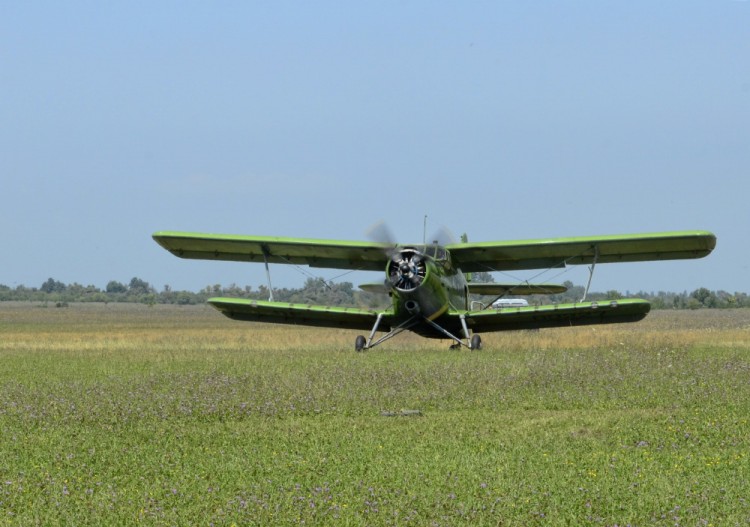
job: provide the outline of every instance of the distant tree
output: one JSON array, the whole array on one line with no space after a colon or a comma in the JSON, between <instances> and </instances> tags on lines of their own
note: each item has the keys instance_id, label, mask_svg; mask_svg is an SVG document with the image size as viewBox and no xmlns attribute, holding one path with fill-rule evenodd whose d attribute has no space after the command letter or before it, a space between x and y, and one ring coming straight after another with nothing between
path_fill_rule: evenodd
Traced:
<instances>
[{"instance_id":1,"label":"distant tree","mask_svg":"<svg viewBox=\"0 0 750 527\"><path fill-rule=\"evenodd\" d=\"M184 291L180 291L175 295L174 299L174 303L181 305L186 305L193 304L197 303L196 295Z\"/></svg>"},{"instance_id":2,"label":"distant tree","mask_svg":"<svg viewBox=\"0 0 750 527\"><path fill-rule=\"evenodd\" d=\"M697 299L693 297L691 297L687 299L686 306L688 309L694 310L699 309L702 307L704 307L702 303Z\"/></svg>"},{"instance_id":3,"label":"distant tree","mask_svg":"<svg viewBox=\"0 0 750 527\"><path fill-rule=\"evenodd\" d=\"M717 302L717 298L715 294L706 288L703 287L696 290L691 293L691 298L697 300L702 306L707 307L715 307Z\"/></svg>"},{"instance_id":4,"label":"distant tree","mask_svg":"<svg viewBox=\"0 0 750 527\"><path fill-rule=\"evenodd\" d=\"M560 294L546 296L546 300L550 303L578 302L583 296L586 289L582 286L576 286L569 280L561 284L568 289L565 292ZM594 295L590 294L588 299L592 299ZM545 301L540 303L546 303Z\"/></svg>"},{"instance_id":5,"label":"distant tree","mask_svg":"<svg viewBox=\"0 0 750 527\"><path fill-rule=\"evenodd\" d=\"M113 280L107 283L106 289L105 289L107 293L115 294L128 292L126 291L128 290L127 286L120 282Z\"/></svg>"},{"instance_id":6,"label":"distant tree","mask_svg":"<svg viewBox=\"0 0 750 527\"><path fill-rule=\"evenodd\" d=\"M131 294L138 295L143 295L148 294L153 292L153 289L149 283L141 279L135 277L131 279L128 290Z\"/></svg>"},{"instance_id":7,"label":"distant tree","mask_svg":"<svg viewBox=\"0 0 750 527\"><path fill-rule=\"evenodd\" d=\"M5 301L12 300L13 296L12 291L10 287L6 285L0 284L0 301Z\"/></svg>"},{"instance_id":8,"label":"distant tree","mask_svg":"<svg viewBox=\"0 0 750 527\"><path fill-rule=\"evenodd\" d=\"M221 292L222 295L232 297L244 297L245 291L234 283L232 283L227 287L223 288Z\"/></svg>"},{"instance_id":9,"label":"distant tree","mask_svg":"<svg viewBox=\"0 0 750 527\"><path fill-rule=\"evenodd\" d=\"M355 300L353 286L350 282L334 283L327 282L320 278L308 278L303 288L298 290L292 291L290 295L285 291L277 292L280 300L298 303L336 306L355 305Z\"/></svg>"},{"instance_id":10,"label":"distant tree","mask_svg":"<svg viewBox=\"0 0 750 527\"><path fill-rule=\"evenodd\" d=\"M609 300L618 300L622 298L622 294L618 291L616 290L610 290L606 292L606 299Z\"/></svg>"},{"instance_id":11,"label":"distant tree","mask_svg":"<svg viewBox=\"0 0 750 527\"><path fill-rule=\"evenodd\" d=\"M40 288L41 291L45 293L55 293L64 292L67 288L65 284L52 278L50 278L44 282Z\"/></svg>"},{"instance_id":12,"label":"distant tree","mask_svg":"<svg viewBox=\"0 0 750 527\"><path fill-rule=\"evenodd\" d=\"M664 298L657 296L650 300L651 304L651 307L655 310L665 309L666 308L666 304Z\"/></svg>"},{"instance_id":13,"label":"distant tree","mask_svg":"<svg viewBox=\"0 0 750 527\"><path fill-rule=\"evenodd\" d=\"M495 281L493 275L487 272L479 271L481 272L476 272L472 273L472 282L479 283L494 283Z\"/></svg>"},{"instance_id":14,"label":"distant tree","mask_svg":"<svg viewBox=\"0 0 750 527\"><path fill-rule=\"evenodd\" d=\"M99 290L96 286L92 285L84 286L82 284L75 283L68 285L67 290L68 296L71 301L80 300L95 294L99 292Z\"/></svg>"}]
</instances>

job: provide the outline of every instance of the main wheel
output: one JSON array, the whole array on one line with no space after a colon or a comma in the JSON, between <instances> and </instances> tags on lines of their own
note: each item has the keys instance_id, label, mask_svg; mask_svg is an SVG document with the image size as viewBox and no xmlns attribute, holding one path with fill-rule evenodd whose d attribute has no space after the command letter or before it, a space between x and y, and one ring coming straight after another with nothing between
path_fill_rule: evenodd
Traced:
<instances>
[{"instance_id":1,"label":"main wheel","mask_svg":"<svg viewBox=\"0 0 750 527\"><path fill-rule=\"evenodd\" d=\"M366 344L366 340L364 336L360 335L356 337L355 342L355 351L360 352L364 349Z\"/></svg>"},{"instance_id":2,"label":"main wheel","mask_svg":"<svg viewBox=\"0 0 750 527\"><path fill-rule=\"evenodd\" d=\"M481 336L477 334L476 334L472 336L471 341L471 349L474 350L480 350L482 346L481 343Z\"/></svg>"}]
</instances>

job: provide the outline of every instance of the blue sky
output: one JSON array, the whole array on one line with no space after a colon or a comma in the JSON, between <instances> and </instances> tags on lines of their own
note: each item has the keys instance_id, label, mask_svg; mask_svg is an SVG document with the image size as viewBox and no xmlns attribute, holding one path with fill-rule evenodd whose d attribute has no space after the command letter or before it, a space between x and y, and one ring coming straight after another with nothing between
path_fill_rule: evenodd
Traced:
<instances>
[{"instance_id":1,"label":"blue sky","mask_svg":"<svg viewBox=\"0 0 750 527\"><path fill-rule=\"evenodd\" d=\"M445 227L479 241L699 229L717 233L717 250L705 260L599 266L592 289L691 291L699 287L749 292L750 220L750 1L703 1L325 2L0 2L0 180L2 190L0 284L38 286L48 278L104 287L109 280L129 281L134 275L158 287L196 290L213 283L259 286L266 281L262 266L178 260L156 245L149 236L157 229L364 240L369 227L384 219L401 242L421 241L425 214L430 232ZM275 285L297 287L307 278L297 270L275 266ZM586 268L577 267L564 274L550 273L541 278L585 284ZM314 270L313 274L332 279L342 271ZM527 275L495 276L503 281Z\"/></svg>"}]
</instances>

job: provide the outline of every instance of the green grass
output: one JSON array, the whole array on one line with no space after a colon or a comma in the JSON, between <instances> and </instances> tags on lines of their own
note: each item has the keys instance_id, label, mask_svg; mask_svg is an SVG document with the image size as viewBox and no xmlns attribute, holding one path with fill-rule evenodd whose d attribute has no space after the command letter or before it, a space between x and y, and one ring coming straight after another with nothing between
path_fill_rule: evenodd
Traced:
<instances>
[{"instance_id":1,"label":"green grass","mask_svg":"<svg viewBox=\"0 0 750 527\"><path fill-rule=\"evenodd\" d=\"M406 336L365 354L354 354L352 332L235 323L202 306L73 305L67 309L41 308L26 304L0 304L0 524L19 525L602 525L746 525L750 517L750 310L652 313L644 322L630 325L485 335L482 352L447 351L447 343ZM385 417L402 409L419 409L422 415Z\"/></svg>"}]
</instances>

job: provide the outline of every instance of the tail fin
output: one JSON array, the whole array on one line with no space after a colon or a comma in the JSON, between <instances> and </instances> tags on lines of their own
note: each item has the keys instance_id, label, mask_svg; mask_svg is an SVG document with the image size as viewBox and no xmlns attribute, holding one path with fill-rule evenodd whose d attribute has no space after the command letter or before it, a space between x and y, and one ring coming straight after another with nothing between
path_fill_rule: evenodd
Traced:
<instances>
[{"instance_id":1,"label":"tail fin","mask_svg":"<svg viewBox=\"0 0 750 527\"><path fill-rule=\"evenodd\" d=\"M468 235L465 233L463 233L460 238L462 243L468 243ZM472 273L466 273L465 277L468 283L472 281Z\"/></svg>"}]
</instances>

